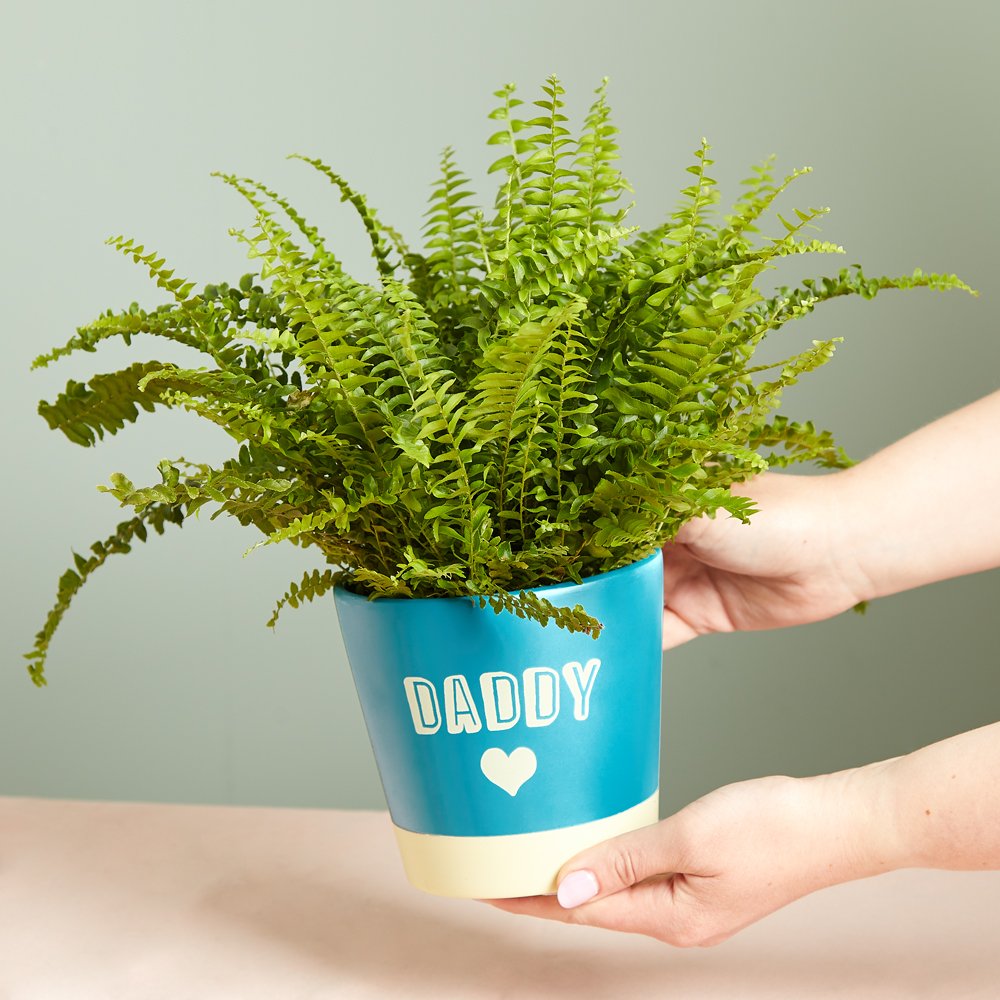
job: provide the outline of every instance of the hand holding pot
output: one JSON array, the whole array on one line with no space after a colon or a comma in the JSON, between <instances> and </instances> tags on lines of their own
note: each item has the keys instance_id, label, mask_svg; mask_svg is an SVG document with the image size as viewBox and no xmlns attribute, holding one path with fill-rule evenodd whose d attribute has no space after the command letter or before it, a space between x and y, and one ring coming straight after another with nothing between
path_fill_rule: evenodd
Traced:
<instances>
[{"instance_id":1,"label":"hand holding pot","mask_svg":"<svg viewBox=\"0 0 1000 1000\"><path fill-rule=\"evenodd\" d=\"M505 911L651 936L674 946L705 946L719 943L744 927L805 894L833 884L886 870L898 853L884 837L871 837L870 813L880 791L871 771L879 766L811 778L767 777L721 787L658 824L617 837L580 854L562 868L558 895L490 901Z\"/></svg>"},{"instance_id":2,"label":"hand holding pot","mask_svg":"<svg viewBox=\"0 0 1000 1000\"><path fill-rule=\"evenodd\" d=\"M841 508L846 502L842 474L812 477L767 473L732 488L735 493L751 497L760 508L748 525L729 517L701 518L684 523L675 540L664 548L664 597L663 648L671 648L705 633L774 628L821 620L846 610L862 600L860 582L847 563L834 527L842 522Z\"/></svg>"},{"instance_id":3,"label":"hand holding pot","mask_svg":"<svg viewBox=\"0 0 1000 1000\"><path fill-rule=\"evenodd\" d=\"M748 525L727 517L702 518L683 524L675 541L664 548L664 648L674 647L703 633L761 629L803 624L831 617L863 601L1000 565L1000 519L987 503L969 504L970 475L975 477L975 498L1000 497L1000 463L982 460L995 454L1000 436L1000 392L996 392L918 430L848 470L814 477L767 473L732 488L735 493L751 497L760 508ZM946 510L968 510L966 518L941 518ZM932 460L934 489L926 485Z\"/></svg>"},{"instance_id":4,"label":"hand holding pot","mask_svg":"<svg viewBox=\"0 0 1000 1000\"><path fill-rule=\"evenodd\" d=\"M995 775L1000 769L1000 726L999 722L947 739L904 756L849 770L808 778L768 777L737 783L718 789L657 824L612 839L577 855L560 871L558 896L490 901L497 907L512 912L648 935L680 947L716 945L753 922L800 897L827 886L904 867L974 870L1000 869L1000 798L995 791Z\"/></svg>"}]
</instances>

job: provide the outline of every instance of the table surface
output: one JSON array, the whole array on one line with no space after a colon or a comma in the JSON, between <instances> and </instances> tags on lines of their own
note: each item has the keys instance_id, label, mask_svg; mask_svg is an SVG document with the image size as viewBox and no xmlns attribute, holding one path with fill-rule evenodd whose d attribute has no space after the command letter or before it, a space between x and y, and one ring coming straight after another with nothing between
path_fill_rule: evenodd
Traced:
<instances>
[{"instance_id":1,"label":"table surface","mask_svg":"<svg viewBox=\"0 0 1000 1000\"><path fill-rule=\"evenodd\" d=\"M646 938L513 916L474 901L440 899L417 892L405 881L385 812L88 802L0 797L0 999L8 1000L309 1000L313 998L627 998L806 998L1000 997L1000 873L961 873L908 870L836 887L798 901L713 949L675 949Z\"/></svg>"}]
</instances>

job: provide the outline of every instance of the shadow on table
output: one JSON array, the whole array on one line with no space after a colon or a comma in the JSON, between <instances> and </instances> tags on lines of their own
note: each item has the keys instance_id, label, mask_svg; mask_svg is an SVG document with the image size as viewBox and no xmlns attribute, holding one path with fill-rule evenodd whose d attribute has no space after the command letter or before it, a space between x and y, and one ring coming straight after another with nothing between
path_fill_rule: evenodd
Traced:
<instances>
[{"instance_id":1,"label":"shadow on table","mask_svg":"<svg viewBox=\"0 0 1000 1000\"><path fill-rule=\"evenodd\" d=\"M203 907L268 939L271 945L280 943L331 970L331 980L342 986L353 981L379 995L415 997L479 996L556 997L638 997L670 991L671 995L726 998L759 996L804 998L845 994L869 997L981 995L961 990L972 956L953 955L950 962L922 960L918 942L909 956L886 954L875 940L860 948L856 938L837 944L836 931L820 940L767 933L765 941L755 940L754 928L712 950L677 950L645 938L538 921L538 935L532 935L527 918L502 913L477 902L423 897L399 879L390 896L385 872L366 886L355 871L332 876L328 868L314 881L258 878L219 885L203 902Z\"/></svg>"},{"instance_id":2,"label":"shadow on table","mask_svg":"<svg viewBox=\"0 0 1000 1000\"><path fill-rule=\"evenodd\" d=\"M439 899L420 893L406 884L388 824L369 815L208 807L151 807L128 804L45 802L22 805L7 821L4 852L38 875L40 898L65 899L72 913L93 896L101 925L95 938L113 962L157 961L160 932L167 936L164 955L197 953L215 926L226 943L222 963L241 952L286 953L289 969L313 967L325 991L301 996L440 998L623 998L664 997L736 1000L846 996L875 1000L916 997L996 1000L1000 966L995 930L1000 924L1000 873L898 872L837 887L794 903L715 949L676 950L645 938L513 916L473 901ZM177 922L194 934L194 943L176 933ZM108 933L121 935L125 943L115 952ZM130 939L126 919L139 929Z\"/></svg>"}]
</instances>

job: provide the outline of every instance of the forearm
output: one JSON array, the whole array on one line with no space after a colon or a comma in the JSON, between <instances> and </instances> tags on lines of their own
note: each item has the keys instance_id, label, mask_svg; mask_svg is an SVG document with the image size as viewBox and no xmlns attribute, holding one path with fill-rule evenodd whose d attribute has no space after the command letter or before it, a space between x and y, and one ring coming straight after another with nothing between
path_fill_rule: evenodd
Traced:
<instances>
[{"instance_id":1,"label":"forearm","mask_svg":"<svg viewBox=\"0 0 1000 1000\"><path fill-rule=\"evenodd\" d=\"M935 743L903 757L887 762L883 775L896 818L896 832L900 846L899 867L926 867L962 870L1000 869L1000 722Z\"/></svg>"},{"instance_id":2,"label":"forearm","mask_svg":"<svg viewBox=\"0 0 1000 1000\"><path fill-rule=\"evenodd\" d=\"M877 874L894 869L916 867L961 870L1000 870L1000 722L941 741L900 757L836 773L802 780L815 784L821 804L817 809L840 819L832 823L832 835L838 847L830 866L828 884Z\"/></svg>"},{"instance_id":3,"label":"forearm","mask_svg":"<svg viewBox=\"0 0 1000 1000\"><path fill-rule=\"evenodd\" d=\"M646 934L676 945L717 944L752 922L805 895L836 884L909 867L981 870L1000 869L1000 723L931 745L906 756L843 771L804 778L775 776L739 782L717 789L664 820L596 845L567 860L559 876L559 897L541 896L493 901L504 910Z\"/></svg>"},{"instance_id":4,"label":"forearm","mask_svg":"<svg viewBox=\"0 0 1000 1000\"><path fill-rule=\"evenodd\" d=\"M845 539L860 598L871 599L956 576L1000 567L1000 391L925 426L836 477Z\"/></svg>"}]
</instances>

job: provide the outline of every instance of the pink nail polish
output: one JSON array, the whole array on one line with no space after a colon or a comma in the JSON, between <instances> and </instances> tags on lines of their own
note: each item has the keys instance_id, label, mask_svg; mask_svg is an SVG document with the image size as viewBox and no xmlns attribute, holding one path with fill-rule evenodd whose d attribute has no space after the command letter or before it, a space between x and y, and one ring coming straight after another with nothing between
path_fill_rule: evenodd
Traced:
<instances>
[{"instance_id":1,"label":"pink nail polish","mask_svg":"<svg viewBox=\"0 0 1000 1000\"><path fill-rule=\"evenodd\" d=\"M590 870L580 870L571 873L562 880L558 887L557 898L560 905L564 908L573 908L591 899L598 894L599 888L596 877Z\"/></svg>"}]
</instances>

